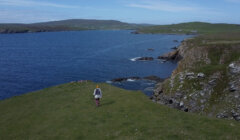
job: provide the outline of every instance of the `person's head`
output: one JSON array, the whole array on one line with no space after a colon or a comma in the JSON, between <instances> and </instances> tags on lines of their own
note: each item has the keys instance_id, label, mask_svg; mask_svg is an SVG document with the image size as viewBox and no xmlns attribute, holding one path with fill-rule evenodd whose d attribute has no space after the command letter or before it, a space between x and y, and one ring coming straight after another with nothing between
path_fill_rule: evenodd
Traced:
<instances>
[{"instance_id":1,"label":"person's head","mask_svg":"<svg viewBox=\"0 0 240 140\"><path fill-rule=\"evenodd\" d=\"M96 85L96 88L99 88L99 85Z\"/></svg>"}]
</instances>

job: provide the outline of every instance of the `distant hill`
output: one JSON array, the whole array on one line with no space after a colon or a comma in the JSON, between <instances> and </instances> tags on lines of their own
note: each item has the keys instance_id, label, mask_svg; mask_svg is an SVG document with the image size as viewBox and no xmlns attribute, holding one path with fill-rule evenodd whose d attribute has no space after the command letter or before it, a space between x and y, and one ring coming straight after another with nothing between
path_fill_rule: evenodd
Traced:
<instances>
[{"instance_id":1,"label":"distant hill","mask_svg":"<svg viewBox=\"0 0 240 140\"><path fill-rule=\"evenodd\" d=\"M0 24L0 33L20 33L35 32L39 32L58 31L65 31L84 30L93 30L100 29L104 30L109 29L109 30L120 29L136 29L143 26L147 26L146 25L136 24L131 24L118 21L114 20L97 20L77 19L69 19L71 20L66 20L56 21L46 22L30 24Z\"/></svg>"},{"instance_id":2,"label":"distant hill","mask_svg":"<svg viewBox=\"0 0 240 140\"><path fill-rule=\"evenodd\" d=\"M234 24L215 24L200 22L192 22L176 24L166 25L162 25L140 24L134 24L113 20L105 20L83 19L69 19L71 20L66 20L46 22L29 24L12 24L14 23L6 24L0 24L0 33L17 33L40 32L63 31L67 31L90 30L112 30L129 29L136 30L135 34L136 33L162 33L185 34L200 34L226 32L240 32L240 25Z\"/></svg>"},{"instance_id":3,"label":"distant hill","mask_svg":"<svg viewBox=\"0 0 240 140\"><path fill-rule=\"evenodd\" d=\"M169 33L186 34L195 34L210 33L229 32L240 32L240 25L234 24L215 24L200 22L187 22L189 23L184 23L167 25L163 25L149 26L141 28L138 31L138 33Z\"/></svg>"}]
</instances>

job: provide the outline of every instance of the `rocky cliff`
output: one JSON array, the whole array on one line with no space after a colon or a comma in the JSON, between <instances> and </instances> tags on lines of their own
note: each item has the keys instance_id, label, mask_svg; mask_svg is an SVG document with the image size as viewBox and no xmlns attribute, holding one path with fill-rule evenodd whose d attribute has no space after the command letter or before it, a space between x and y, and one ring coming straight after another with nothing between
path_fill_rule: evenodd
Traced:
<instances>
[{"instance_id":1,"label":"rocky cliff","mask_svg":"<svg viewBox=\"0 0 240 140\"><path fill-rule=\"evenodd\" d=\"M183 41L180 47L177 49L178 53L178 58L182 58L178 63L177 69L172 73L171 77L163 82L157 84L153 98L155 102L162 104L185 111L186 112L191 112L215 117L219 118L234 119L240 122L240 44L235 41L221 42L215 40L211 40L201 37L196 37L196 38Z\"/></svg>"}]
</instances>

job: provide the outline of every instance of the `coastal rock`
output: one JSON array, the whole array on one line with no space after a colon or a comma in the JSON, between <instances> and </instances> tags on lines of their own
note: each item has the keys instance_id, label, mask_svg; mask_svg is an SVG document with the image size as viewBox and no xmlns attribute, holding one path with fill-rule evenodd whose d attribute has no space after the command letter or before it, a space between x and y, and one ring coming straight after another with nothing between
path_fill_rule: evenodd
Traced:
<instances>
[{"instance_id":1,"label":"coastal rock","mask_svg":"<svg viewBox=\"0 0 240 140\"><path fill-rule=\"evenodd\" d=\"M179 105L181 106L179 107L183 107L184 105L183 101L181 101Z\"/></svg>"},{"instance_id":2,"label":"coastal rock","mask_svg":"<svg viewBox=\"0 0 240 140\"><path fill-rule=\"evenodd\" d=\"M189 73L186 73L186 78L191 79L192 79L196 78L195 73L191 72L187 72Z\"/></svg>"},{"instance_id":3,"label":"coastal rock","mask_svg":"<svg viewBox=\"0 0 240 140\"><path fill-rule=\"evenodd\" d=\"M186 77L193 76L194 76L194 72L188 72L187 74L186 72Z\"/></svg>"},{"instance_id":4,"label":"coastal rock","mask_svg":"<svg viewBox=\"0 0 240 140\"><path fill-rule=\"evenodd\" d=\"M161 86L163 86L161 82L157 84L156 87L157 87L154 91L154 95L157 97L159 95L163 92L163 87Z\"/></svg>"},{"instance_id":5,"label":"coastal rock","mask_svg":"<svg viewBox=\"0 0 240 140\"><path fill-rule=\"evenodd\" d=\"M135 60L139 61L153 61L155 59L152 57L141 57Z\"/></svg>"},{"instance_id":6,"label":"coastal rock","mask_svg":"<svg viewBox=\"0 0 240 140\"><path fill-rule=\"evenodd\" d=\"M170 49L176 50L179 48L175 47L177 46L173 47Z\"/></svg>"},{"instance_id":7,"label":"coastal rock","mask_svg":"<svg viewBox=\"0 0 240 140\"><path fill-rule=\"evenodd\" d=\"M204 78L205 77L204 73L198 73L197 77L198 75L198 78Z\"/></svg>"},{"instance_id":8,"label":"coastal rock","mask_svg":"<svg viewBox=\"0 0 240 140\"><path fill-rule=\"evenodd\" d=\"M117 78L110 80L113 82L121 82L129 80L129 79L134 80L140 80L142 78L138 77L128 77L126 78Z\"/></svg>"},{"instance_id":9,"label":"coastal rock","mask_svg":"<svg viewBox=\"0 0 240 140\"><path fill-rule=\"evenodd\" d=\"M173 50L175 51L170 52L158 57L158 59L172 60L177 60L178 52L178 50Z\"/></svg>"},{"instance_id":10,"label":"coastal rock","mask_svg":"<svg viewBox=\"0 0 240 140\"><path fill-rule=\"evenodd\" d=\"M240 116L233 118L237 121L240 121Z\"/></svg>"},{"instance_id":11,"label":"coastal rock","mask_svg":"<svg viewBox=\"0 0 240 140\"><path fill-rule=\"evenodd\" d=\"M148 76L143 78L143 79L150 80L158 82L163 82L161 81L165 80L157 76L151 75L153 76Z\"/></svg>"},{"instance_id":12,"label":"coastal rock","mask_svg":"<svg viewBox=\"0 0 240 140\"><path fill-rule=\"evenodd\" d=\"M166 63L168 61L166 60L161 60L161 63Z\"/></svg>"},{"instance_id":13,"label":"coastal rock","mask_svg":"<svg viewBox=\"0 0 240 140\"><path fill-rule=\"evenodd\" d=\"M6 29L2 29L1 31L0 29L0 33L8 34L17 33L26 33L30 31L28 30L23 29L19 30L14 30Z\"/></svg>"},{"instance_id":14,"label":"coastal rock","mask_svg":"<svg viewBox=\"0 0 240 140\"><path fill-rule=\"evenodd\" d=\"M240 73L240 63L233 62L235 63L231 63L229 66L230 71L233 75L234 74Z\"/></svg>"},{"instance_id":15,"label":"coastal rock","mask_svg":"<svg viewBox=\"0 0 240 140\"><path fill-rule=\"evenodd\" d=\"M153 48L149 48L146 50L150 51L154 51L154 49Z\"/></svg>"},{"instance_id":16,"label":"coastal rock","mask_svg":"<svg viewBox=\"0 0 240 140\"><path fill-rule=\"evenodd\" d=\"M229 87L230 92L233 92L237 90L237 88L233 82L231 85L230 83L230 89Z\"/></svg>"},{"instance_id":17,"label":"coastal rock","mask_svg":"<svg viewBox=\"0 0 240 140\"><path fill-rule=\"evenodd\" d=\"M216 79L213 79L209 81L208 84L212 86L215 86L216 84Z\"/></svg>"},{"instance_id":18,"label":"coastal rock","mask_svg":"<svg viewBox=\"0 0 240 140\"><path fill-rule=\"evenodd\" d=\"M236 121L240 121L240 113L239 113L234 110L231 111L233 117Z\"/></svg>"},{"instance_id":19,"label":"coastal rock","mask_svg":"<svg viewBox=\"0 0 240 140\"><path fill-rule=\"evenodd\" d=\"M193 41L184 41L177 49L170 53L164 54L158 58L168 60L174 59L175 60L180 56L183 58L178 62L178 66L173 72L170 78L165 80L161 85L156 85L155 96L153 99L158 103L187 112L190 112L220 118L229 119L240 121L240 59L229 62L229 58L231 58L232 53L239 52L239 46L231 46L232 48L221 47L222 54L218 54L220 59L216 62L211 59L212 55L215 55L210 52L219 49L219 46L204 47L195 45ZM225 67L222 69L217 69L213 71L207 67L212 68L211 66L215 66L214 62ZM198 69L200 68L204 68L206 65L206 69ZM199 70L204 70L204 72L199 72ZM231 112L232 108L235 111Z\"/></svg>"},{"instance_id":20,"label":"coastal rock","mask_svg":"<svg viewBox=\"0 0 240 140\"><path fill-rule=\"evenodd\" d=\"M141 34L137 31L132 31L134 32L130 32L133 34Z\"/></svg>"},{"instance_id":21,"label":"coastal rock","mask_svg":"<svg viewBox=\"0 0 240 140\"><path fill-rule=\"evenodd\" d=\"M118 82L127 81L127 78L116 78L111 80L113 82Z\"/></svg>"},{"instance_id":22,"label":"coastal rock","mask_svg":"<svg viewBox=\"0 0 240 140\"><path fill-rule=\"evenodd\" d=\"M224 112L217 114L216 117L219 118L228 118L228 114L227 116L226 112Z\"/></svg>"},{"instance_id":23,"label":"coastal rock","mask_svg":"<svg viewBox=\"0 0 240 140\"><path fill-rule=\"evenodd\" d=\"M188 108L183 108L185 109L182 111L187 112L190 110Z\"/></svg>"}]
</instances>

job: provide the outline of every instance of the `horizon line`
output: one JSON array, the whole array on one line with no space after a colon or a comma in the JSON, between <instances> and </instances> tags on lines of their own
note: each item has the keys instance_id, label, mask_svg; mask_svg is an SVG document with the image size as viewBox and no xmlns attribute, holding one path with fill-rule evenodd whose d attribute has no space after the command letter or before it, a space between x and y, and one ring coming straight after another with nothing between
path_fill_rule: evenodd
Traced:
<instances>
[{"instance_id":1,"label":"horizon line","mask_svg":"<svg viewBox=\"0 0 240 140\"><path fill-rule=\"evenodd\" d=\"M214 22L198 21L193 21L179 22L164 24L148 23L143 23L145 22L139 23L134 23L121 20L111 19L102 19L86 18L68 18L70 19L65 19L53 20L43 21L35 22L31 22L27 23L26 21L26 23L22 22L8 22L4 23L6 22L0 23L1 24L25 24L23 25L32 24L44 23L53 22L63 21L72 20L91 20L102 21L100 20L105 21L118 21L123 23L132 24L142 24L157 25L155 26L160 25L172 25L176 24L189 23L197 23L195 22L202 23L217 24L231 24L240 25L240 23L235 23L219 22Z\"/></svg>"}]
</instances>

